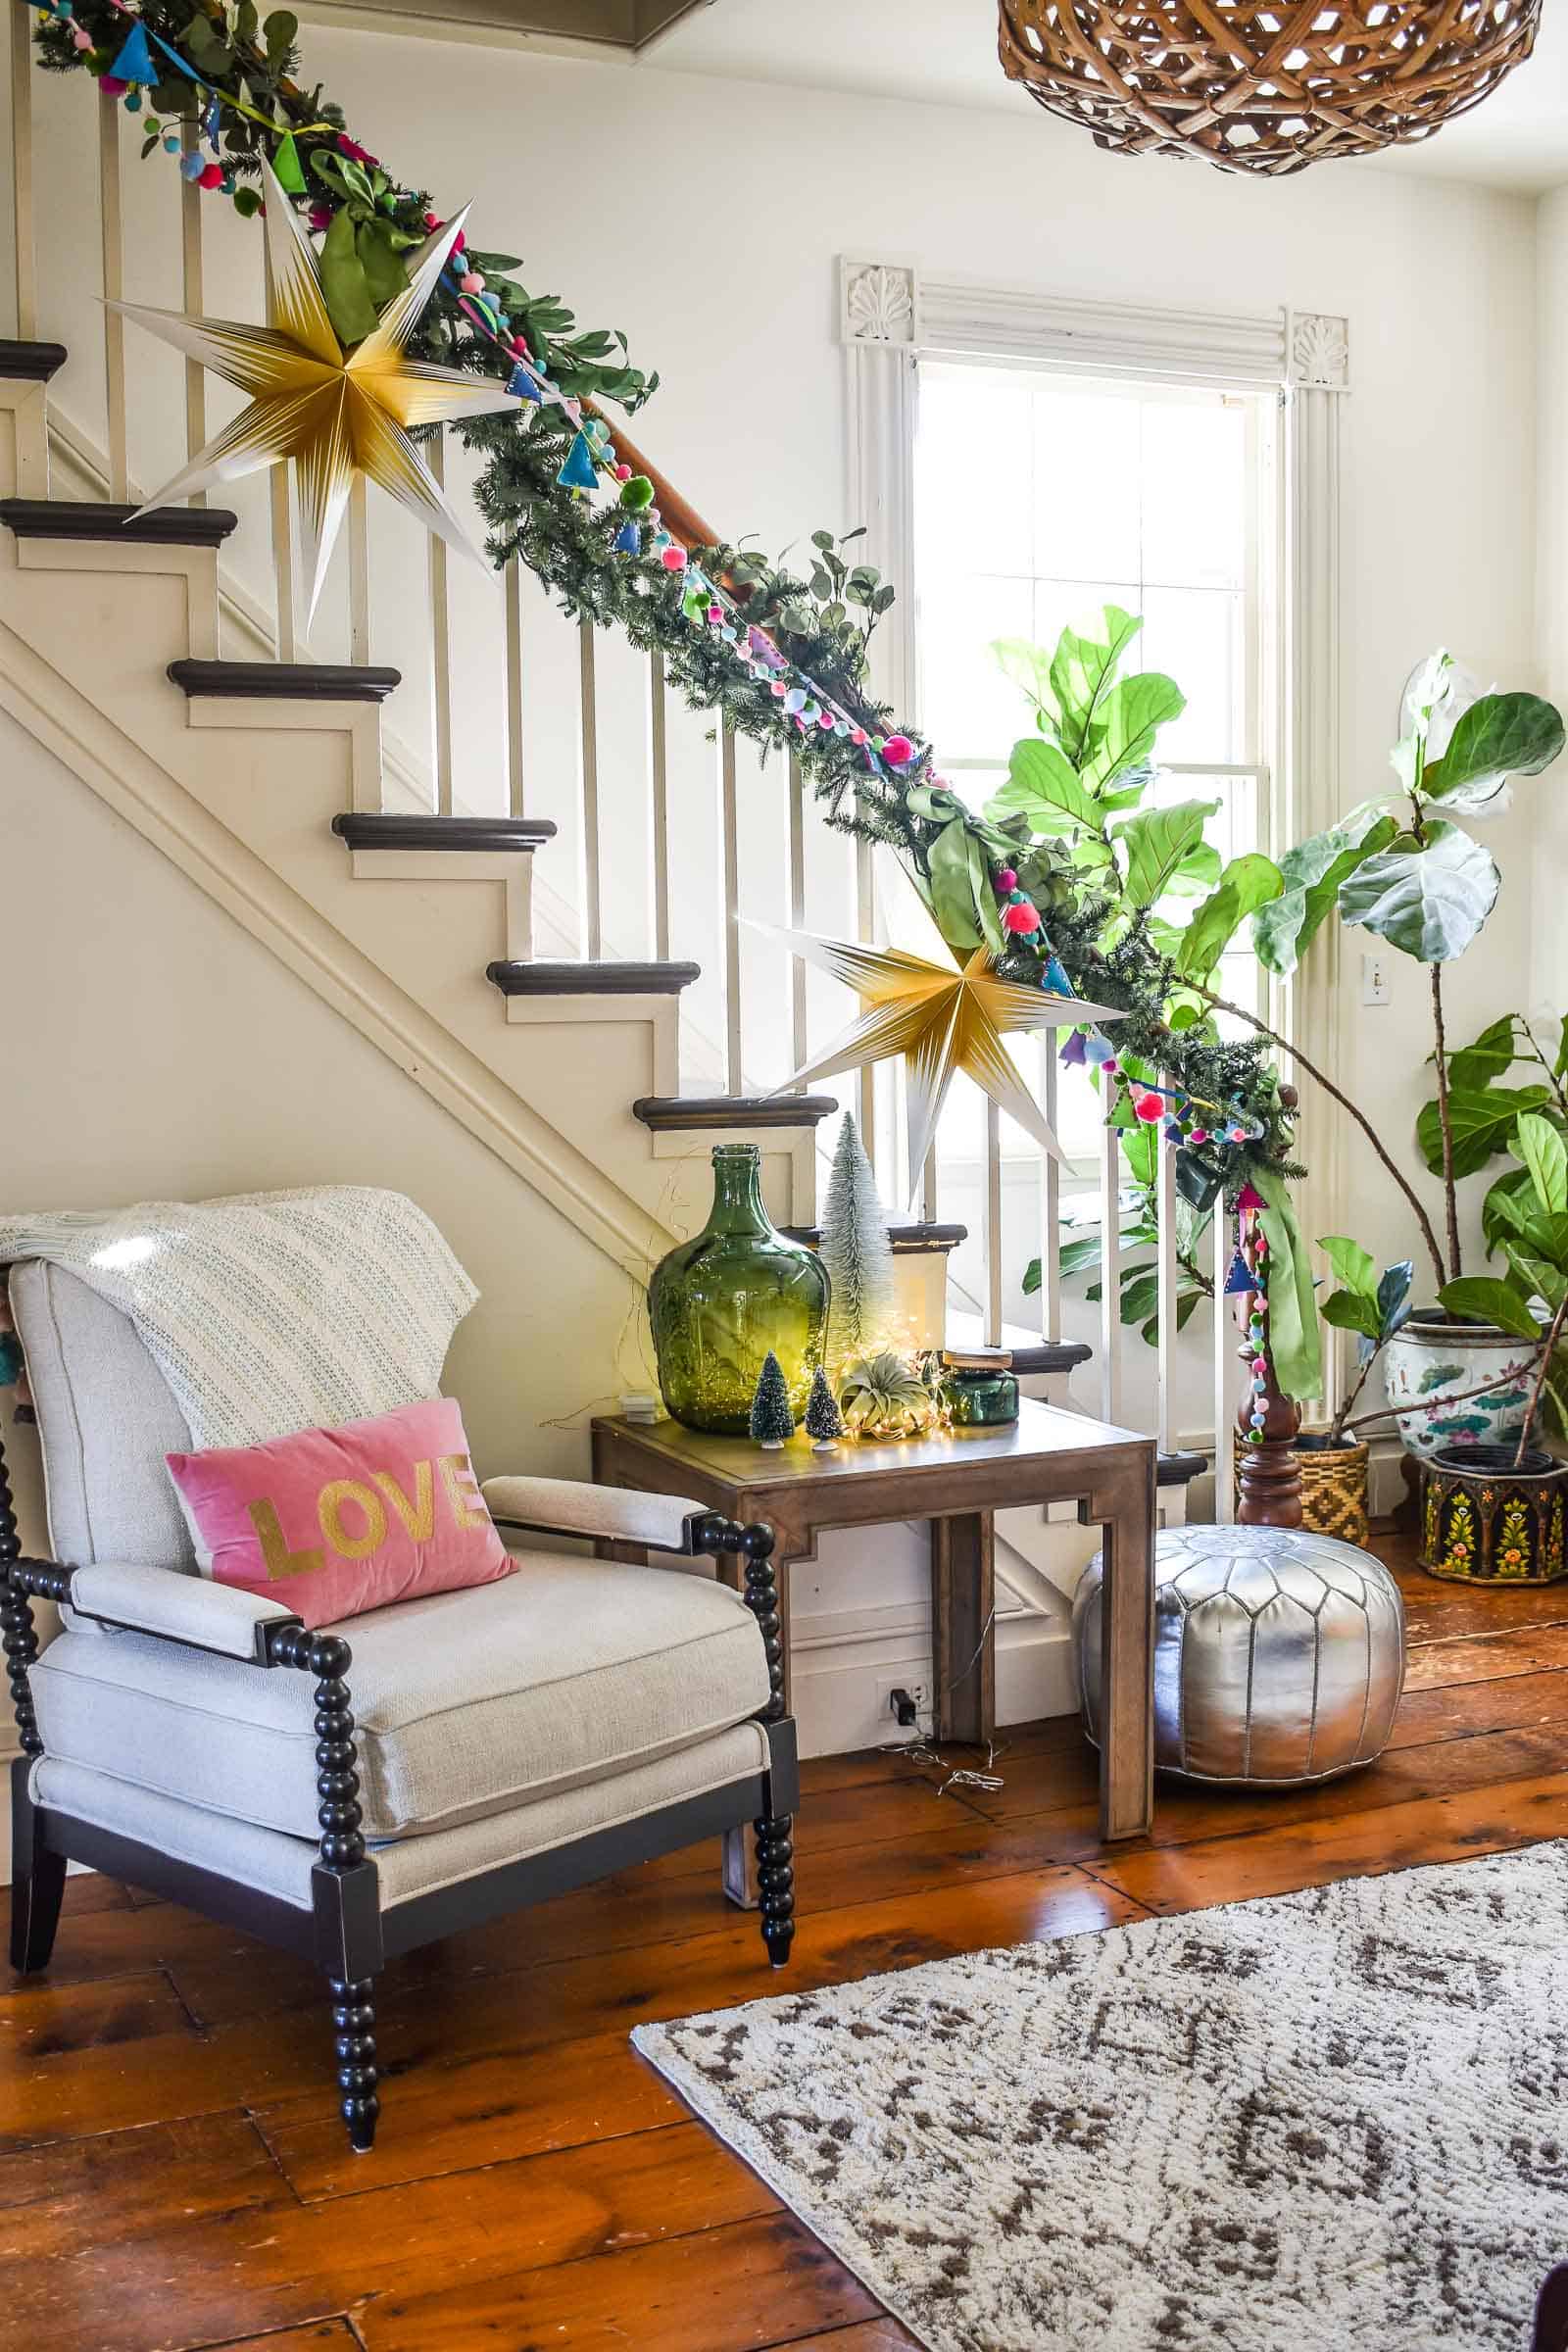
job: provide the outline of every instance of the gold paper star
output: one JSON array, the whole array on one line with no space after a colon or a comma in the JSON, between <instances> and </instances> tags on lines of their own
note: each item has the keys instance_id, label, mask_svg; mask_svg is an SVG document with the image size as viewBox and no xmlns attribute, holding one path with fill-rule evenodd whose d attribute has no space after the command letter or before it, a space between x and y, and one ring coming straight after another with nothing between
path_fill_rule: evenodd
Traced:
<instances>
[{"instance_id":1,"label":"gold paper star","mask_svg":"<svg viewBox=\"0 0 1568 2352\"><path fill-rule=\"evenodd\" d=\"M405 357L405 347L466 219L466 208L410 256L410 283L380 313L375 330L346 353L332 325L322 290L318 261L288 195L265 161L268 326L198 318L119 300L110 305L252 396L250 404L143 507L141 514L199 490L294 458L298 489L301 547L313 614L355 475L370 478L460 551L481 559L406 428L514 407L516 402L496 382Z\"/></svg>"},{"instance_id":2,"label":"gold paper star","mask_svg":"<svg viewBox=\"0 0 1568 2352\"><path fill-rule=\"evenodd\" d=\"M1120 1019L1116 1008L1046 992L997 977L992 951L983 945L963 959L941 942L946 963L933 962L906 951L829 939L769 925L756 925L785 940L799 956L858 991L861 1014L776 1091L903 1054L906 1068L909 1196L917 1186L955 1072L960 1069L1055 1157L1064 1157L1058 1140L1002 1042L1004 1034Z\"/></svg>"}]
</instances>

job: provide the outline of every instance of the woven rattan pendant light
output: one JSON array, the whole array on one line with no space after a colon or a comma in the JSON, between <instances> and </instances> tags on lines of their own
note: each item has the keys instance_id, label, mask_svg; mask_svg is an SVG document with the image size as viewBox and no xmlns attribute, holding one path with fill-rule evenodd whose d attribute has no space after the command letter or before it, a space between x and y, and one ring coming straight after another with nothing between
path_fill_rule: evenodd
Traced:
<instances>
[{"instance_id":1,"label":"woven rattan pendant light","mask_svg":"<svg viewBox=\"0 0 1568 2352\"><path fill-rule=\"evenodd\" d=\"M1089 128L1100 146L1119 152L1197 155L1226 170L1280 175L1334 157L1371 154L1427 137L1448 119L1479 104L1533 48L1544 0L1274 0L1273 7L1238 0L1000 0L1000 52L1004 71L1049 110Z\"/></svg>"}]
</instances>

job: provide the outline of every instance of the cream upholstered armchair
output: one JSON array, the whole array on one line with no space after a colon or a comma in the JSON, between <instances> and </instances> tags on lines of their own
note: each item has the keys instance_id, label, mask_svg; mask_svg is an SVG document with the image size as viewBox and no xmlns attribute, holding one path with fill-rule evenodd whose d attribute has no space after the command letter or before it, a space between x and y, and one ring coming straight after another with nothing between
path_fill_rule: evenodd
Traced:
<instances>
[{"instance_id":1,"label":"cream upholstered armchair","mask_svg":"<svg viewBox=\"0 0 1568 2352\"><path fill-rule=\"evenodd\" d=\"M14 1764L13 1965L26 1973L48 1964L70 1858L93 1866L317 1961L329 1983L342 2111L354 2147L370 2147L378 2112L372 1983L385 1960L433 1939L706 1837L726 1836L725 1885L742 1892L744 1824L754 1824L761 1932L773 1966L784 1965L793 1934L792 1816L798 1785L794 1725L785 1716L769 1529L738 1526L693 1503L543 1478L497 1478L483 1492L520 1565L504 1581L390 1605L314 1634L277 1602L200 1578L163 1457L190 1445L178 1404L129 1318L61 1267L31 1261L13 1268L9 1295L37 1411L55 1563L23 1557L0 1454L0 1619L23 1752ZM551 1549L563 1534L676 1556L685 1574ZM29 1607L34 1594L60 1603L64 1630L42 1649ZM744 1562L744 1598L696 1564L705 1553Z\"/></svg>"}]
</instances>

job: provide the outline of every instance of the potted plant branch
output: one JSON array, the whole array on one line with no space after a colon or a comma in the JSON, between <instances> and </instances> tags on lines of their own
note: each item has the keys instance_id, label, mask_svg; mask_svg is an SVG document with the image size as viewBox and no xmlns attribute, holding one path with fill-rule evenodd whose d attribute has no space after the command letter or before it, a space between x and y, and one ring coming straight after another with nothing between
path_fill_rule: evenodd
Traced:
<instances>
[{"instance_id":1,"label":"potted plant branch","mask_svg":"<svg viewBox=\"0 0 1568 2352\"><path fill-rule=\"evenodd\" d=\"M1402 1260L1380 1271L1372 1255L1349 1236L1321 1237L1318 1244L1340 1284L1321 1303L1322 1318L1333 1327L1355 1334L1357 1370L1326 1430L1300 1433L1296 1446L1301 1460L1304 1524L1364 1546L1370 1535L1368 1446L1349 1425L1375 1362L1409 1318L1414 1261Z\"/></svg>"},{"instance_id":2,"label":"potted plant branch","mask_svg":"<svg viewBox=\"0 0 1568 2352\"><path fill-rule=\"evenodd\" d=\"M1402 732L1391 756L1401 792L1363 804L1334 826L1287 853L1281 863L1287 889L1252 918L1256 951L1268 969L1288 976L1331 915L1369 932L1429 969L1437 1096L1420 1122L1423 1151L1443 1189L1443 1240L1411 1185L1362 1114L1354 1111L1409 1205L1440 1294L1440 1303L1414 1311L1386 1346L1390 1399L1403 1406L1400 1431L1410 1451L1426 1456L1459 1433L1500 1441L1517 1430L1525 1408L1516 1331L1443 1300L1464 1275L1457 1186L1495 1150L1514 1121L1544 1099L1523 1089L1507 1101L1494 1079L1514 1058L1489 1031L1474 1047L1454 1052L1447 1039L1443 971L1479 936L1498 898L1501 878L1492 854L1454 818L1483 819L1504 808L1512 777L1541 773L1564 748L1564 723L1554 707L1533 694L1478 692L1441 650L1414 672L1402 702ZM1433 1405L1464 1398L1469 1433L1446 1428Z\"/></svg>"},{"instance_id":3,"label":"potted plant branch","mask_svg":"<svg viewBox=\"0 0 1568 2352\"><path fill-rule=\"evenodd\" d=\"M1527 1112L1516 1121L1515 1145L1529 1190L1514 1193L1515 1225L1500 1247L1509 1270L1505 1277L1462 1277L1444 1286L1440 1301L1452 1315L1482 1318L1529 1345L1533 1366L1517 1436L1512 1444L1475 1443L1439 1448L1423 1467L1421 1564L1432 1573L1449 1580L1493 1584L1546 1584L1564 1577L1564 1496L1568 1465L1535 1442L1539 1432L1568 1441L1568 1352L1562 1339L1568 1316L1568 1145L1556 1124L1539 1113Z\"/></svg>"}]
</instances>

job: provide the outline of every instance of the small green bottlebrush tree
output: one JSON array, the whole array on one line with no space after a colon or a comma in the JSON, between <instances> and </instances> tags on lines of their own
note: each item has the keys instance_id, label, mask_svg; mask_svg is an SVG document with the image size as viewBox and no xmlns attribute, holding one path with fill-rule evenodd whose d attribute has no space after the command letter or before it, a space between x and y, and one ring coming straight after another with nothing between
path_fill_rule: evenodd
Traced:
<instances>
[{"instance_id":1,"label":"small green bottlebrush tree","mask_svg":"<svg viewBox=\"0 0 1568 2352\"><path fill-rule=\"evenodd\" d=\"M886 1213L853 1114L845 1113L835 1151L820 1224L819 1252L830 1279L829 1314L824 1343L825 1361L836 1367L876 1350L890 1336L894 1313L894 1266Z\"/></svg>"},{"instance_id":2,"label":"small green bottlebrush tree","mask_svg":"<svg viewBox=\"0 0 1568 2352\"><path fill-rule=\"evenodd\" d=\"M768 1449L780 1447L793 1437L795 1425L786 1380L776 1354L770 1349L765 1357L753 1398L750 1416L750 1434L754 1442Z\"/></svg>"},{"instance_id":3,"label":"small green bottlebrush tree","mask_svg":"<svg viewBox=\"0 0 1568 2352\"><path fill-rule=\"evenodd\" d=\"M833 1446L845 1434L844 1419L824 1372L819 1366L814 1373L806 1410L804 1426L815 1449L824 1450Z\"/></svg>"}]
</instances>

